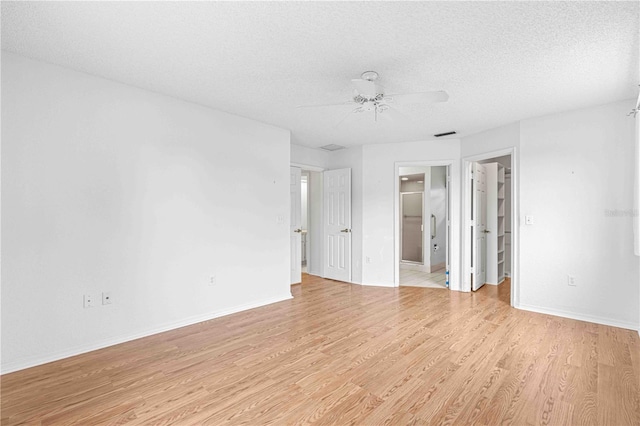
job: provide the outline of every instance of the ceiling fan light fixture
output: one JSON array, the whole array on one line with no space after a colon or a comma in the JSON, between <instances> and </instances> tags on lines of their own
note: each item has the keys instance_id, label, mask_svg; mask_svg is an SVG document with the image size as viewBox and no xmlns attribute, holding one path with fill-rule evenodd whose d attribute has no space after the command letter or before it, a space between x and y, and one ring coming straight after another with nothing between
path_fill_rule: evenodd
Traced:
<instances>
[{"instance_id":1,"label":"ceiling fan light fixture","mask_svg":"<svg viewBox=\"0 0 640 426\"><path fill-rule=\"evenodd\" d=\"M447 101L449 97L446 91L415 92L400 94L385 94L384 88L375 83L380 75L374 71L366 71L361 74L361 78L351 79L353 90L353 94L350 101L335 104L315 105L303 105L298 107L352 106L351 114L373 113L373 118L376 123L378 120L378 115L384 112L390 111L385 115L392 116L397 105L406 104L429 104Z\"/></svg>"},{"instance_id":2,"label":"ceiling fan light fixture","mask_svg":"<svg viewBox=\"0 0 640 426\"><path fill-rule=\"evenodd\" d=\"M378 79L379 75L377 72L373 71L366 71L361 74L361 78L364 80L370 81L374 81Z\"/></svg>"}]
</instances>

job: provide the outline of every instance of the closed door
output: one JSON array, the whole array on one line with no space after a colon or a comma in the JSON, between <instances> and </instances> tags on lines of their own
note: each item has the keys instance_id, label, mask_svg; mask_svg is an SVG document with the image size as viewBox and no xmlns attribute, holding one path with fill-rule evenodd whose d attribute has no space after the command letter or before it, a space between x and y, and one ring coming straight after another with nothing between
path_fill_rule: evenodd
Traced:
<instances>
[{"instance_id":1,"label":"closed door","mask_svg":"<svg viewBox=\"0 0 640 426\"><path fill-rule=\"evenodd\" d=\"M324 232L325 246L324 277L347 282L351 282L351 169L337 169L323 172L324 200Z\"/></svg>"},{"instance_id":2,"label":"closed door","mask_svg":"<svg viewBox=\"0 0 640 426\"><path fill-rule=\"evenodd\" d=\"M290 172L290 252L291 269L290 280L291 284L301 283L301 193L301 168L291 167Z\"/></svg>"},{"instance_id":3,"label":"closed door","mask_svg":"<svg viewBox=\"0 0 640 426\"><path fill-rule=\"evenodd\" d=\"M486 236L487 232L486 209L486 171L483 165L475 163L473 167L473 176L472 183L473 187L472 208L472 232L474 244L474 248L472 257L473 261L472 268L472 290L476 290L486 283Z\"/></svg>"}]
</instances>

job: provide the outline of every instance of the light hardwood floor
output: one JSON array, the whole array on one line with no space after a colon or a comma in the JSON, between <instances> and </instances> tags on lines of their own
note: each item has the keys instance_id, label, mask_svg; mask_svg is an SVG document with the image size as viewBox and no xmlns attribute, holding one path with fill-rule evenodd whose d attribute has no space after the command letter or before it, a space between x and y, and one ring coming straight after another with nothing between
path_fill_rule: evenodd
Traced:
<instances>
[{"instance_id":1,"label":"light hardwood floor","mask_svg":"<svg viewBox=\"0 0 640 426\"><path fill-rule=\"evenodd\" d=\"M472 294L417 287L389 288L364 287L304 276L303 284L292 287L295 299L209 321L11 374L2 377L2 424L92 425L103 424L212 424L338 424L374 425L383 424L467 424L640 425L640 344L637 332L516 310L509 306L509 285L487 286Z\"/></svg>"}]
</instances>

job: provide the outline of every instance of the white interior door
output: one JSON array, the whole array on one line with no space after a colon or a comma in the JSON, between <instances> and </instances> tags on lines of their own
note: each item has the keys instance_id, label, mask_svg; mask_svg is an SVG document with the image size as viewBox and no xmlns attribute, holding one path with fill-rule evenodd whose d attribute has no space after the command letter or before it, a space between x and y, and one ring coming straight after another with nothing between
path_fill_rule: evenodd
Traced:
<instances>
[{"instance_id":1,"label":"white interior door","mask_svg":"<svg viewBox=\"0 0 640 426\"><path fill-rule=\"evenodd\" d=\"M485 168L482 164L474 163L473 167L472 188L472 239L473 243L472 262L472 290L475 291L485 284L486 278L486 233L488 232L486 228L486 172Z\"/></svg>"},{"instance_id":2,"label":"white interior door","mask_svg":"<svg viewBox=\"0 0 640 426\"><path fill-rule=\"evenodd\" d=\"M450 167L446 165L445 190L445 223L446 227L445 244L446 253L445 254L445 268L446 280L445 284L448 289L450 286L450 229L451 225L450 210Z\"/></svg>"},{"instance_id":3,"label":"white interior door","mask_svg":"<svg viewBox=\"0 0 640 426\"><path fill-rule=\"evenodd\" d=\"M290 206L291 210L290 215L290 240L291 284L301 283L301 194L301 169L296 167L290 167Z\"/></svg>"},{"instance_id":4,"label":"white interior door","mask_svg":"<svg viewBox=\"0 0 640 426\"><path fill-rule=\"evenodd\" d=\"M324 238L325 244L324 277L347 282L351 282L351 169L337 169L323 172L324 200Z\"/></svg>"}]
</instances>

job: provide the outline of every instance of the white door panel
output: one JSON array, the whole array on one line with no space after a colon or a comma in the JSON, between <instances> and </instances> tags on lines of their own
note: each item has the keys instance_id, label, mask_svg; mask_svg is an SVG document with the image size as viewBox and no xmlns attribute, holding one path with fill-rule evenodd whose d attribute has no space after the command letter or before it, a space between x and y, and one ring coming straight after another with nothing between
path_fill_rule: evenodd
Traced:
<instances>
[{"instance_id":1,"label":"white door panel","mask_svg":"<svg viewBox=\"0 0 640 426\"><path fill-rule=\"evenodd\" d=\"M447 288L450 288L450 229L451 225L450 204L450 167L446 165L445 190L445 222L446 226L445 245L446 250L445 257L445 271L446 280L445 284Z\"/></svg>"},{"instance_id":2,"label":"white door panel","mask_svg":"<svg viewBox=\"0 0 640 426\"><path fill-rule=\"evenodd\" d=\"M351 169L337 169L323 172L324 187L325 223L324 227L325 241L325 258L324 277L347 282L351 282Z\"/></svg>"},{"instance_id":3,"label":"white door panel","mask_svg":"<svg viewBox=\"0 0 640 426\"><path fill-rule=\"evenodd\" d=\"M291 167L290 178L290 247L291 253L290 257L291 263L291 284L301 283L301 207L301 168Z\"/></svg>"},{"instance_id":4,"label":"white door panel","mask_svg":"<svg viewBox=\"0 0 640 426\"><path fill-rule=\"evenodd\" d=\"M475 291L485 284L486 278L486 235L487 231L486 212L486 171L484 166L474 162L473 169L472 188L472 243L473 247L472 262L472 290Z\"/></svg>"}]
</instances>

